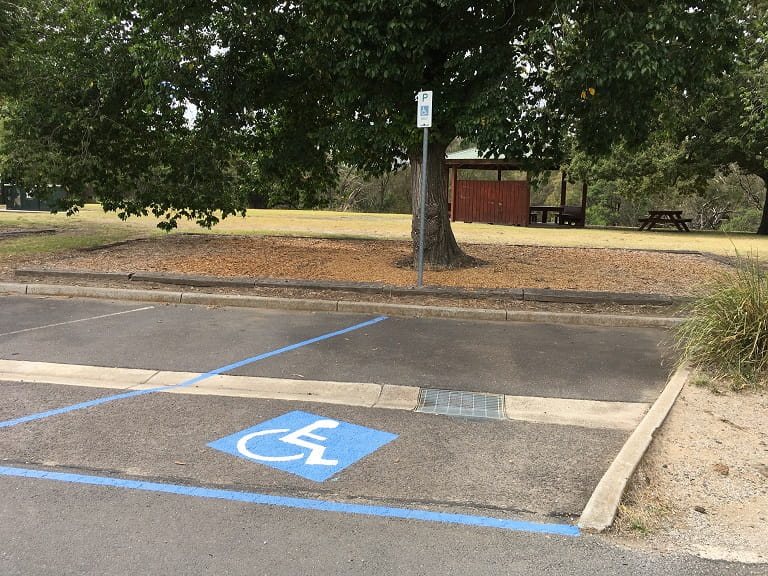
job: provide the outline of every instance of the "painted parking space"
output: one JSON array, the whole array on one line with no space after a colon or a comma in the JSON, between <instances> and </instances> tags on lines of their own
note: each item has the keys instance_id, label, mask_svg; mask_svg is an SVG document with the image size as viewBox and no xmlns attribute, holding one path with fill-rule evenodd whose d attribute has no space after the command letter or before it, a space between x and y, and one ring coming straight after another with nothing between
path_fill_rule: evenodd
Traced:
<instances>
[{"instance_id":1,"label":"painted parking space","mask_svg":"<svg viewBox=\"0 0 768 576\"><path fill-rule=\"evenodd\" d=\"M296 369L309 378L321 380L338 378L340 366L345 379L362 382L373 381L385 384L406 384L434 389L446 389L548 397L619 401L647 401L656 397L667 378L671 362L664 363L663 332L657 329L542 325L508 322L480 322L425 318L419 319L391 318L387 323L367 337L363 346L351 346L341 362L325 362L332 344L303 351L297 366L294 358L276 358L259 366L259 375L276 377ZM233 373L245 375L254 373L246 369Z\"/></svg>"},{"instance_id":2,"label":"painted parking space","mask_svg":"<svg viewBox=\"0 0 768 576\"><path fill-rule=\"evenodd\" d=\"M173 479L174 484L304 496L312 498L488 516L557 524L574 524L608 464L628 436L628 432L508 421L469 422L448 417L388 410L236 398L155 394L132 399L129 407L116 402L0 430L0 450L8 467L44 466L55 462L55 470L86 470L90 473L142 480ZM313 415L318 420L344 422L397 437L324 478L310 478L214 447L224 438L242 439L255 429L276 429L275 421L297 411ZM313 444L323 446L322 460L342 460L344 442L331 442L305 437ZM248 443L249 451L267 456L304 454L303 464L310 449L287 444L291 452L276 453ZM330 439L333 428L309 432ZM288 435L291 426L282 426Z\"/></svg>"},{"instance_id":3,"label":"painted parking space","mask_svg":"<svg viewBox=\"0 0 768 576\"><path fill-rule=\"evenodd\" d=\"M463 390L525 396L608 401L649 402L656 397L666 380L672 363L664 363L663 330L639 328L607 328L443 320L391 318L370 330L365 330L232 370L230 374L262 377L324 381L368 382L438 389ZM197 372L204 373L215 367L235 363L258 352L280 348L306 339L308 335L334 331L370 317L357 315L290 313L243 309L173 306L159 306L150 311L0 338L0 358L104 366ZM87 315L87 301L58 301L58 307L84 307L80 314ZM7 312L21 298L8 297L3 325L8 325ZM131 309L132 304L114 304L116 311Z\"/></svg>"},{"instance_id":4,"label":"painted parking space","mask_svg":"<svg viewBox=\"0 0 768 576\"><path fill-rule=\"evenodd\" d=\"M41 300L6 295L3 299L2 332L15 332L0 338L0 358L8 359L119 367L187 371L204 373L218 367L231 365L260 354L287 347L323 334L334 332L371 319L372 315L344 315L282 312L266 310L219 308L202 306L156 305L150 310L133 314L117 314L141 307L133 303L99 303L99 314L94 314L89 300L61 299ZM98 315L103 317L98 320L56 326L60 318L87 318ZM20 302L23 306L18 315L11 313ZM56 311L57 322L50 322L52 309ZM44 327L33 331L16 332L27 328ZM360 332L355 339L363 338L366 332Z\"/></svg>"},{"instance_id":5,"label":"painted parking space","mask_svg":"<svg viewBox=\"0 0 768 576\"><path fill-rule=\"evenodd\" d=\"M122 573L126 565L146 567L145 572L250 573L256 564L287 573L312 572L323 566L335 573L357 574L406 573L507 573L526 564L526 573L574 571L574 549L581 560L576 573L721 573L723 564L694 564L600 547L592 537L576 538L574 520L609 461L626 439L627 431L505 420L478 422L418 413L235 396L153 393L44 418L0 430L0 485L6 495L1 501L4 548L0 558L3 573ZM203 366L192 372L209 370L218 349L205 350L214 335L238 350L290 345L283 327L336 328L351 316L295 316L283 325L280 315L241 315L239 320L264 326L238 327L237 337L226 323L188 331L182 322L144 342L134 320L87 328L99 337L84 336L84 326L72 327L86 351L68 341L57 326L36 331L46 342L18 333L0 344L0 358L14 357L21 347L33 363L56 357L64 361L73 350L88 362L134 366L163 364L163 343L174 336L186 341L164 347L190 356L188 364ZM233 434L241 441L245 431L300 410L318 419L296 429L328 439L327 429L306 429L319 421L347 422L398 436L320 482L209 446ZM74 403L114 393L110 389L5 381L0 377L0 418L12 419L33 410ZM372 343L377 331L368 330L326 349L323 362L333 362L342 377L355 373L344 369L344 352ZM450 375L443 371L433 378L424 368L401 372L420 384L450 383ZM305 379L314 362L305 347L292 364L296 382ZM122 357L110 340L116 330L120 341L137 344ZM655 366L642 386L644 398L653 397ZM308 437L326 449L320 459L335 460L334 445ZM164 307L158 324L165 324L176 307ZM422 330L422 324L402 324L401 332ZM173 359L179 372L187 365L183 356ZM585 388L582 377L573 379L580 396ZM464 336L477 339L474 322ZM307 331L296 330L292 335L307 338ZM411 347L414 356L424 353L419 346ZM263 328L265 341L253 338ZM754 573L736 566L731 572ZM223 318L209 308L210 318ZM537 408L549 413L553 404ZM362 357L349 355L352 365ZM491 351L483 362L495 359Z\"/></svg>"},{"instance_id":6,"label":"painted parking space","mask_svg":"<svg viewBox=\"0 0 768 576\"><path fill-rule=\"evenodd\" d=\"M258 362L262 360L320 342L347 334L378 323L386 319L386 317L377 317L354 325L300 341L280 348L252 356L227 365L221 366L199 375L194 376L182 382L167 386L151 387L128 391L118 394L99 398L54 409L34 413L14 419L0 422L0 428L15 426L30 421L46 418L73 411L85 409L108 402L124 400L148 394L166 391L172 388L181 388L190 386L219 374L230 372L240 367Z\"/></svg>"}]
</instances>

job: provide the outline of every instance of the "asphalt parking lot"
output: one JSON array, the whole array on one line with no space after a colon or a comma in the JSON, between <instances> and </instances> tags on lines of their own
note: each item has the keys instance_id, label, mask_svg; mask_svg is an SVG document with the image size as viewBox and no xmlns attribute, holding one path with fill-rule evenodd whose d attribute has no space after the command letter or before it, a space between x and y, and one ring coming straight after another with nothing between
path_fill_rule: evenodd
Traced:
<instances>
[{"instance_id":1,"label":"asphalt parking lot","mask_svg":"<svg viewBox=\"0 0 768 576\"><path fill-rule=\"evenodd\" d=\"M631 426L612 424L613 407L635 407L644 412L664 388L671 370L664 358L664 332L653 328L613 328L280 311L112 301L4 296L0 310L0 484L36 491L43 482L60 482L89 493L95 484L118 489L151 491L158 499L185 496L226 499L235 494L259 495L248 502L289 509L306 508L328 514L380 516L398 521L440 522L574 535L577 520L598 482L631 433ZM489 394L511 401L563 401L548 418L503 414L500 418L436 415L401 404L369 407L338 399L313 401L311 387L327 384L361 390L373 384L415 398L426 390ZM276 388L298 382L310 387L300 401L230 392L256 381ZM56 372L65 372L63 365L100 368L95 379L57 384ZM592 424L574 425L569 417L585 403L592 403L608 415ZM124 370L153 374L142 386L123 386L120 379ZM226 389L206 389L203 382L227 375L237 382Z\"/></svg>"},{"instance_id":2,"label":"asphalt parking lot","mask_svg":"<svg viewBox=\"0 0 768 576\"><path fill-rule=\"evenodd\" d=\"M393 410L210 395L194 396L153 393L109 402L8 427L2 431L2 457L11 462L55 463L66 468L111 471L154 478L172 478L207 486L234 486L285 493L322 494L326 492L374 502L434 502L438 508L459 507L498 509L508 514L570 522L577 518L596 483L627 437L628 430L557 425L511 420L479 420ZM6 299L0 313L0 358L15 362L40 362L201 373L232 365L229 375L281 379L378 384L535 397L577 399L639 404L652 402L666 382L658 330L637 328L617 329L422 319L384 318L318 313L294 313L223 308L15 297ZM398 438L332 478L332 484L317 482L209 448L209 443L296 410L393 434ZM0 418L4 421L115 395L114 391L97 388L6 382Z\"/></svg>"},{"instance_id":3,"label":"asphalt parking lot","mask_svg":"<svg viewBox=\"0 0 768 576\"><path fill-rule=\"evenodd\" d=\"M668 376L670 367L662 364L664 331L648 328L619 328L392 317L378 324L231 370L232 374L272 377L376 383L535 396L625 401L652 401ZM372 315L297 313L252 309L111 302L95 300L67 300L7 296L0 311L0 359L199 372L204 372L368 321Z\"/></svg>"}]
</instances>

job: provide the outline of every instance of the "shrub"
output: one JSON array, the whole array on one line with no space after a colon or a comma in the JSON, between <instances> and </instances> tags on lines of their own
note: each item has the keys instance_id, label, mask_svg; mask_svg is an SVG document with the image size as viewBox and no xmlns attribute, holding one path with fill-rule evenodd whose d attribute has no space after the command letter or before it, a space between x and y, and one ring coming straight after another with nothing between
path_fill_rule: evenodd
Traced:
<instances>
[{"instance_id":1,"label":"shrub","mask_svg":"<svg viewBox=\"0 0 768 576\"><path fill-rule=\"evenodd\" d=\"M683 359L710 372L715 376L730 379L734 388L755 387L764 387L768 376L768 273L762 270L756 257L738 258L735 273L724 275L715 282L710 292L693 303L688 310L689 316L677 333L677 346Z\"/></svg>"},{"instance_id":2,"label":"shrub","mask_svg":"<svg viewBox=\"0 0 768 576\"><path fill-rule=\"evenodd\" d=\"M762 211L754 209L749 209L736 212L732 215L729 220L724 221L720 229L726 232L750 232L754 233L759 227L762 216Z\"/></svg>"}]
</instances>

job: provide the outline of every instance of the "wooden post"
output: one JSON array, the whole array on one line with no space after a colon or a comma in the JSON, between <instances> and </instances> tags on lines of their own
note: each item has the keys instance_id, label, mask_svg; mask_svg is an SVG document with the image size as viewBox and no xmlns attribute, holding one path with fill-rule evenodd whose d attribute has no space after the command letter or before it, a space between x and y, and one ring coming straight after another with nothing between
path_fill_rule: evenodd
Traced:
<instances>
[{"instance_id":1,"label":"wooden post","mask_svg":"<svg viewBox=\"0 0 768 576\"><path fill-rule=\"evenodd\" d=\"M531 203L530 196L530 172L526 171L525 174L527 199L526 203L528 208L528 217L526 220L525 226L529 226L530 222L530 207Z\"/></svg>"},{"instance_id":2,"label":"wooden post","mask_svg":"<svg viewBox=\"0 0 768 576\"><path fill-rule=\"evenodd\" d=\"M455 166L451 168L453 176L452 179L452 195L450 198L451 202L450 213L450 217L451 221L456 221L456 210L455 210L457 198L458 167Z\"/></svg>"},{"instance_id":3,"label":"wooden post","mask_svg":"<svg viewBox=\"0 0 768 576\"><path fill-rule=\"evenodd\" d=\"M561 173L561 198L560 203L561 207L566 205L566 187L567 183L566 178L566 174L563 170Z\"/></svg>"},{"instance_id":4,"label":"wooden post","mask_svg":"<svg viewBox=\"0 0 768 576\"><path fill-rule=\"evenodd\" d=\"M445 176L446 190L447 200L449 212L449 220L453 219L452 218L452 202L451 179L450 174L452 169L446 166L445 169Z\"/></svg>"}]
</instances>

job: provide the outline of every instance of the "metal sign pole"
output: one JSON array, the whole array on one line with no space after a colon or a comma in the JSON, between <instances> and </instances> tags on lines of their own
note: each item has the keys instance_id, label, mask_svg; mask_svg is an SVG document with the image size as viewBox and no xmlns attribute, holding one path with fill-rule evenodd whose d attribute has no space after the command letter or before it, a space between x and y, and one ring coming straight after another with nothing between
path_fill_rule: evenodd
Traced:
<instances>
[{"instance_id":1,"label":"metal sign pole","mask_svg":"<svg viewBox=\"0 0 768 576\"><path fill-rule=\"evenodd\" d=\"M429 128L432 124L432 99L433 95L432 91L420 91L417 95L417 127L424 128L423 137L422 172L420 198L419 230L417 266L418 270L417 287L423 286L423 266L425 235L425 215L427 176L428 146L428 136Z\"/></svg>"},{"instance_id":2,"label":"metal sign pole","mask_svg":"<svg viewBox=\"0 0 768 576\"><path fill-rule=\"evenodd\" d=\"M422 172L421 182L420 205L420 220L419 239L418 262L418 271L417 286L422 288L423 282L423 262L424 248L425 226L425 214L426 194L427 172L428 148L428 135L429 129L425 127L423 134Z\"/></svg>"}]
</instances>

